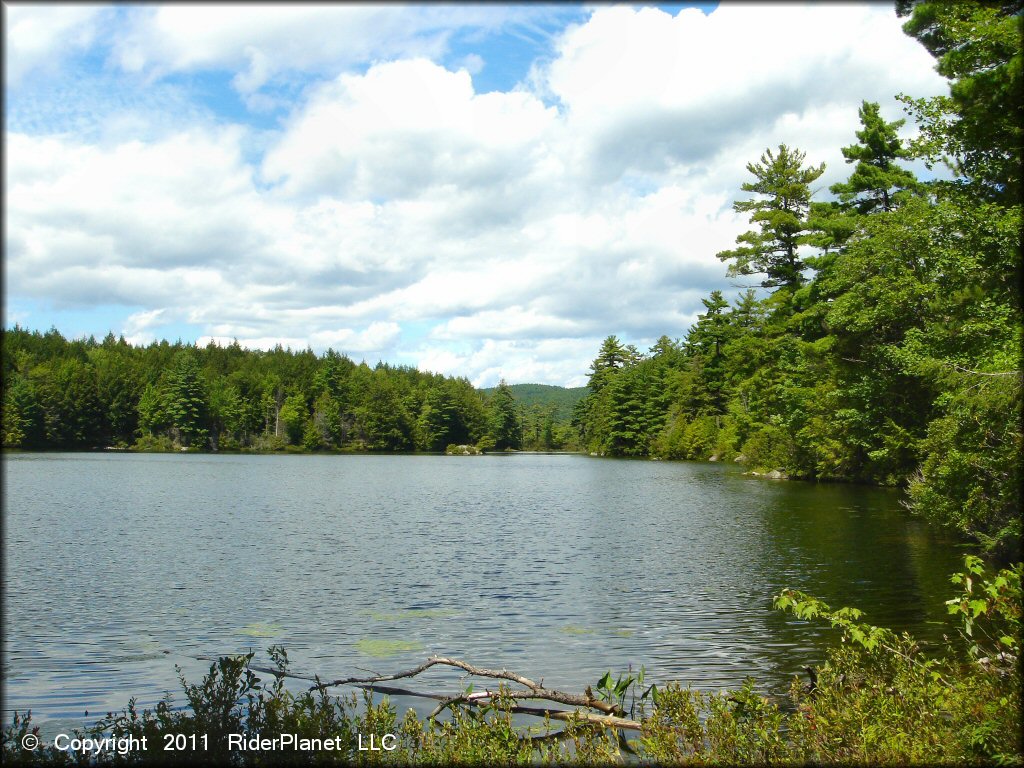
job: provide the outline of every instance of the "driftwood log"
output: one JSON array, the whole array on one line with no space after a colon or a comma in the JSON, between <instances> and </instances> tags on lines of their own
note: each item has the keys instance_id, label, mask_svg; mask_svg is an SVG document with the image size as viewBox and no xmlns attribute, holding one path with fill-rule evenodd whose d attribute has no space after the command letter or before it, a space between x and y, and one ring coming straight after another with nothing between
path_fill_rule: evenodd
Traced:
<instances>
[{"instance_id":1,"label":"driftwood log","mask_svg":"<svg viewBox=\"0 0 1024 768\"><path fill-rule=\"evenodd\" d=\"M564 721L588 722L615 729L642 730L642 723L625 717L625 712L618 705L595 697L589 685L583 694L575 694L544 687L542 678L539 683L503 668L499 670L479 667L458 659L436 656L432 656L417 667L396 673L363 677L347 677L323 682L318 676L303 675L273 668L250 665L252 671L314 682L309 691L320 691L330 688L348 685L383 694L408 696L431 699L439 702L428 716L432 720L447 708L461 704L484 707L498 697L523 701L547 701L579 708L573 711L517 704L510 707L510 712ZM523 689L488 690L465 692L447 695L414 691L384 684L388 682L416 676L430 668L439 665L461 669L472 676L512 682ZM197 657L201 660L212 660L208 657Z\"/></svg>"}]
</instances>

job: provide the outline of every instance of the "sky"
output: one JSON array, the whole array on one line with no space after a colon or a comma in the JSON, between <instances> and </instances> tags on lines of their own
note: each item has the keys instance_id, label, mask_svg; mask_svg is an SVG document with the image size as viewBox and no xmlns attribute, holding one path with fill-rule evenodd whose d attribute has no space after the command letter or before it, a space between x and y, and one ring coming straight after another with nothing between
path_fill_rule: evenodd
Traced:
<instances>
[{"instance_id":1,"label":"sky","mask_svg":"<svg viewBox=\"0 0 1024 768\"><path fill-rule=\"evenodd\" d=\"M140 345L161 339L337 351L374 365L378 360L467 378L477 386L529 382L579 386L606 335L646 350L662 335L681 339L715 288L732 298L758 278L730 279L716 253L730 248L750 223L731 209L761 152L782 143L806 151L807 163L827 163L815 199L829 199L828 186L850 175L839 148L854 143L861 100L878 101L885 119L905 117L895 94L923 97L949 92L926 50L906 35L890 3L641 5L353 4L233 4L60 5L4 3L4 325L44 331L54 326L69 339L112 332Z\"/></svg>"}]
</instances>

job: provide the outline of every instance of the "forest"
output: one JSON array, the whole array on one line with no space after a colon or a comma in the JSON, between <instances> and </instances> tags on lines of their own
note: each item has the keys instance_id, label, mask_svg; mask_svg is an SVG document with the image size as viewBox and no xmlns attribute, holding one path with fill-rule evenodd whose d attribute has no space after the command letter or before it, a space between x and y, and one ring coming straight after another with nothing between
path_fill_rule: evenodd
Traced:
<instances>
[{"instance_id":1,"label":"forest","mask_svg":"<svg viewBox=\"0 0 1024 768\"><path fill-rule=\"evenodd\" d=\"M45 333L14 327L3 334L4 446L28 449L85 449L112 447L140 450L443 451L450 444L473 444L485 449L556 448L553 410L523 407L503 381L487 395L473 387L468 380L428 373L406 366L358 363L332 349L319 356L308 350L297 352L279 347L267 352L213 344L200 348L178 341L134 346L110 333L100 342L94 338L67 340L54 328ZM536 436L524 442L524 434Z\"/></svg>"}]
</instances>

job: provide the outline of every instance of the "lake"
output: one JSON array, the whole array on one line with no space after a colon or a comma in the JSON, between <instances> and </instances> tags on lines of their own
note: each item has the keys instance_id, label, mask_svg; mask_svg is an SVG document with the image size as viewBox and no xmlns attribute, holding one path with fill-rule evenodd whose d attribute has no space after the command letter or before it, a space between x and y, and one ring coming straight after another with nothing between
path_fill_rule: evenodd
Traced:
<instances>
[{"instance_id":1,"label":"lake","mask_svg":"<svg viewBox=\"0 0 1024 768\"><path fill-rule=\"evenodd\" d=\"M953 595L948 575L962 566L960 550L905 515L896 490L767 480L745 476L736 466L529 454L464 457L394 455L5 454L4 462L4 721L30 707L45 732L89 722L138 696L140 706L153 706L167 689L181 702L175 663L196 683L210 664L194 658L255 650L263 661L269 644L284 644L295 671L329 678L410 668L433 652L514 671L576 693L605 673L645 667L652 681L677 679L711 691L738 685L752 675L762 690L782 693L803 664L819 661L836 631L773 611L771 598L786 586L808 591L835 606L860 606L867 621L911 632L937 645L950 630L942 601ZM460 680L452 671L434 669L410 688L456 691Z\"/></svg>"}]
</instances>

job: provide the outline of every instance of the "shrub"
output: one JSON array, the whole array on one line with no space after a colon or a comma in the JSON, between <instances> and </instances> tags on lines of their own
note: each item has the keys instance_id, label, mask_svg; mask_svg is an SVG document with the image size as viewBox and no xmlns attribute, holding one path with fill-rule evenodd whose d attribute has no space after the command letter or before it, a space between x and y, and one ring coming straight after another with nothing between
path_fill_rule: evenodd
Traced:
<instances>
[{"instance_id":1,"label":"shrub","mask_svg":"<svg viewBox=\"0 0 1024 768\"><path fill-rule=\"evenodd\" d=\"M750 465L753 469L772 470L776 469L789 470L794 469L794 455L795 449L792 439L782 426L772 424L764 426L753 434L743 445L741 451L747 458Z\"/></svg>"},{"instance_id":2,"label":"shrub","mask_svg":"<svg viewBox=\"0 0 1024 768\"><path fill-rule=\"evenodd\" d=\"M168 436L164 435L156 435L146 434L139 437L132 447L132 451L145 452L173 452L177 450L176 446Z\"/></svg>"}]
</instances>

